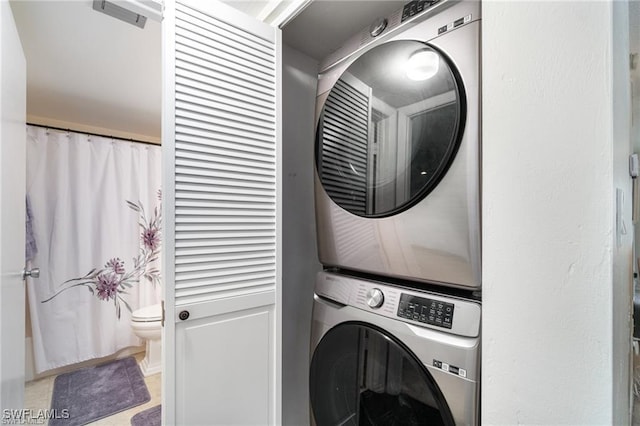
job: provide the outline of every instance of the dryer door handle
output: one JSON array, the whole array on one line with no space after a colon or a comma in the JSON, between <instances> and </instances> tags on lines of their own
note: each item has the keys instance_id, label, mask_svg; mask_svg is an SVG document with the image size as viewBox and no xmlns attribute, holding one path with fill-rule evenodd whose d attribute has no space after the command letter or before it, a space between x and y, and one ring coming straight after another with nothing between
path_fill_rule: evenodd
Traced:
<instances>
[{"instance_id":1,"label":"dryer door handle","mask_svg":"<svg viewBox=\"0 0 640 426\"><path fill-rule=\"evenodd\" d=\"M347 305L341 303L336 301L314 293L314 298L317 302L325 304L336 309L341 309L347 306Z\"/></svg>"}]
</instances>

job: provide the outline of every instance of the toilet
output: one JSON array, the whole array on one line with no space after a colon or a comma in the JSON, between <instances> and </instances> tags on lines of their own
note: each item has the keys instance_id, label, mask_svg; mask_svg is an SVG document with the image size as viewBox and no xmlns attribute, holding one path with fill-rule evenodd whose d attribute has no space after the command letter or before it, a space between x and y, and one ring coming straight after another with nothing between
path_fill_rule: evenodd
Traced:
<instances>
[{"instance_id":1,"label":"toilet","mask_svg":"<svg viewBox=\"0 0 640 426\"><path fill-rule=\"evenodd\" d=\"M161 372L161 331L162 309L160 304L156 304L139 309L132 313L131 324L134 333L141 339L145 340L146 344L146 353L144 358L140 363L141 370L144 376L152 375Z\"/></svg>"}]
</instances>

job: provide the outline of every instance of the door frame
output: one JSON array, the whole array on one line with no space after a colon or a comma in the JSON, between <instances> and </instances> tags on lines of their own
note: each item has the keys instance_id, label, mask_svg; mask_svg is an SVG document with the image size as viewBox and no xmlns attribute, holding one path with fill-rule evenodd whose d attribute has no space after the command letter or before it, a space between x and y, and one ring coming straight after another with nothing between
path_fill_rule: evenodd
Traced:
<instances>
[{"instance_id":1,"label":"door frame","mask_svg":"<svg viewBox=\"0 0 640 426\"><path fill-rule=\"evenodd\" d=\"M2 83L2 92L0 96L0 164L0 191L2 203L5 207L0 210L0 271L2 275L0 279L0 347L3 351L0 355L0 409L22 409L24 405L25 371L25 323L26 295L23 271L25 267L25 239L26 149L26 61L11 8L7 0L0 0L0 13L2 34L0 38L1 48L0 78ZM24 420L24 414L2 411L2 420Z\"/></svg>"}]
</instances>

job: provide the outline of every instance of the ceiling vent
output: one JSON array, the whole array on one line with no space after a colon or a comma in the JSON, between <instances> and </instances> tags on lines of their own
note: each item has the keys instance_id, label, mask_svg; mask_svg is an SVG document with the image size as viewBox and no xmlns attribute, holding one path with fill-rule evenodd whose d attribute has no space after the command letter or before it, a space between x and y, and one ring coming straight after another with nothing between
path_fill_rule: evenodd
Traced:
<instances>
[{"instance_id":1,"label":"ceiling vent","mask_svg":"<svg viewBox=\"0 0 640 426\"><path fill-rule=\"evenodd\" d=\"M120 20L143 29L146 23L147 17L125 8L113 2L102 0L93 0L93 9Z\"/></svg>"}]
</instances>

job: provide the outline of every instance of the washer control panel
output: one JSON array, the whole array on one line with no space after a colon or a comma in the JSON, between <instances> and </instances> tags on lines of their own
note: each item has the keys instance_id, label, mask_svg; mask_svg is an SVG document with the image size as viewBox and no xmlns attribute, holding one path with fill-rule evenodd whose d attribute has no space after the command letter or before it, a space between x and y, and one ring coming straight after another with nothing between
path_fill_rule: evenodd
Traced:
<instances>
[{"instance_id":1,"label":"washer control panel","mask_svg":"<svg viewBox=\"0 0 640 426\"><path fill-rule=\"evenodd\" d=\"M454 310L455 304L442 301L420 297L402 293L400 298L400 302L398 307L397 316L416 321L449 329L453 328L452 327Z\"/></svg>"},{"instance_id":2,"label":"washer control panel","mask_svg":"<svg viewBox=\"0 0 640 426\"><path fill-rule=\"evenodd\" d=\"M390 285L383 282L347 276L330 272L319 272L316 280L315 295L327 299L339 304L404 322L421 327L462 336L473 337L479 336L480 330L481 308L479 302L455 297L429 291L423 291Z\"/></svg>"},{"instance_id":3,"label":"washer control panel","mask_svg":"<svg viewBox=\"0 0 640 426\"><path fill-rule=\"evenodd\" d=\"M430 6L435 4L439 2L439 0L415 0L408 3L404 6L402 11L401 22L403 22L413 16L420 13Z\"/></svg>"}]
</instances>

